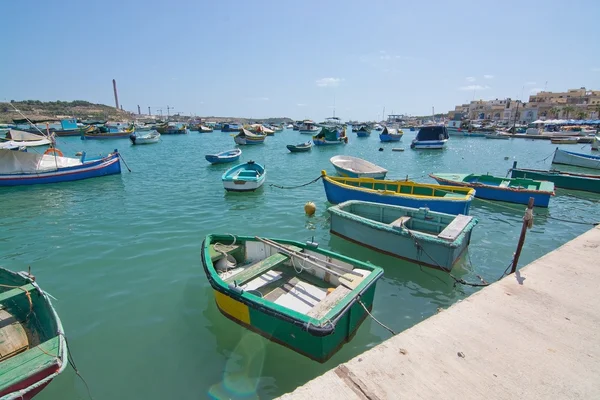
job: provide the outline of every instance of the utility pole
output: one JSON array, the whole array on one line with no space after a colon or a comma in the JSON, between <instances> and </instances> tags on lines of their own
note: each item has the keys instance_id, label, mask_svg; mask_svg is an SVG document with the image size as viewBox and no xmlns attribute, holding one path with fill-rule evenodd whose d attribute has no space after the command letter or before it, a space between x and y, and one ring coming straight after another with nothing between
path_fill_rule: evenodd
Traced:
<instances>
[{"instance_id":1,"label":"utility pole","mask_svg":"<svg viewBox=\"0 0 600 400\"><path fill-rule=\"evenodd\" d=\"M175 108L168 106L170 105L167 105L167 109L168 117L167 116L168 120L170 116L170 110L174 109Z\"/></svg>"}]
</instances>

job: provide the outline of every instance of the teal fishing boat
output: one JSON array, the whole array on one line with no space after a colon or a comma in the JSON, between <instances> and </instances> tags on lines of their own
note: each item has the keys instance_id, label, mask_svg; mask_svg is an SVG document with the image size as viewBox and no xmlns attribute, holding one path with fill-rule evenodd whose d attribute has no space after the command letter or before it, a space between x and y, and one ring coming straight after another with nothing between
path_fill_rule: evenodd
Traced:
<instances>
[{"instance_id":1,"label":"teal fishing boat","mask_svg":"<svg viewBox=\"0 0 600 400\"><path fill-rule=\"evenodd\" d=\"M348 201L329 208L331 233L360 245L388 255L449 272L458 260L466 251L470 242L472 230L477 223L477 219L469 216L448 214L431 211L427 208L412 208L360 201Z\"/></svg>"},{"instance_id":2,"label":"teal fishing boat","mask_svg":"<svg viewBox=\"0 0 600 400\"><path fill-rule=\"evenodd\" d=\"M549 203L550 197L554 195L554 183L545 181L537 181L530 179L497 177L489 175L441 173L428 175L443 185L469 187L475 189L475 197L484 199L508 202L520 204L528 204L529 198L534 197L534 206L544 207L548 207Z\"/></svg>"},{"instance_id":3,"label":"teal fishing boat","mask_svg":"<svg viewBox=\"0 0 600 400\"><path fill-rule=\"evenodd\" d=\"M45 387L67 367L67 347L61 322L48 297L37 284L34 277L28 273L23 272L17 273L0 267L0 399L31 399Z\"/></svg>"},{"instance_id":4,"label":"teal fishing boat","mask_svg":"<svg viewBox=\"0 0 600 400\"><path fill-rule=\"evenodd\" d=\"M511 178L523 178L541 181L548 181L553 182L556 187L566 189L590 192L596 193L600 193L600 175L584 174L570 172L566 172L552 169L550 170L541 170L517 168L517 162L515 161L511 170Z\"/></svg>"},{"instance_id":5,"label":"teal fishing boat","mask_svg":"<svg viewBox=\"0 0 600 400\"><path fill-rule=\"evenodd\" d=\"M307 152L311 150L312 148L312 143L313 142L309 141L307 142L294 145L288 145L286 146L289 151L293 153L300 152Z\"/></svg>"},{"instance_id":6,"label":"teal fishing boat","mask_svg":"<svg viewBox=\"0 0 600 400\"><path fill-rule=\"evenodd\" d=\"M314 243L307 244L294 241L227 235L207 235L203 242L201 258L206 276L214 291L216 304L223 315L237 323L271 340L319 362L324 362L337 352L344 343L350 341L367 315L367 310L372 309L376 283L383 273L381 268L320 248Z\"/></svg>"}]
</instances>

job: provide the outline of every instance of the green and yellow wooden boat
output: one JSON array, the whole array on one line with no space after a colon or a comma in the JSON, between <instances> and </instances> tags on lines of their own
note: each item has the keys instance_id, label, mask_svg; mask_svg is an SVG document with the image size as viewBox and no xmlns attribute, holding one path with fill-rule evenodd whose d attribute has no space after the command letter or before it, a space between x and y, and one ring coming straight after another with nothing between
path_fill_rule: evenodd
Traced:
<instances>
[{"instance_id":1,"label":"green and yellow wooden boat","mask_svg":"<svg viewBox=\"0 0 600 400\"><path fill-rule=\"evenodd\" d=\"M67 348L61 322L48 297L37 285L33 276L25 272L16 273L0 267L0 399L30 399L38 393L67 367Z\"/></svg>"},{"instance_id":2,"label":"green and yellow wooden boat","mask_svg":"<svg viewBox=\"0 0 600 400\"><path fill-rule=\"evenodd\" d=\"M217 306L224 315L239 324L271 340L319 362L325 362L346 342L350 341L367 314L366 309L372 309L376 283L383 273L381 268L320 248L315 244L284 240L276 240L254 237L211 234L205 237L202 247L202 262L207 277L214 291Z\"/></svg>"}]
</instances>

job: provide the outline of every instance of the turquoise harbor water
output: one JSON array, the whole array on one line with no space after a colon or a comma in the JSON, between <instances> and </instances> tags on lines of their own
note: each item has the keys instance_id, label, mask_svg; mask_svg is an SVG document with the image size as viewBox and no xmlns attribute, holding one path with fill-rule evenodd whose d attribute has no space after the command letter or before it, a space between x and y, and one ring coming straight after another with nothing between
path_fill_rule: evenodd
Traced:
<instances>
[{"instance_id":1,"label":"turquoise harbor water","mask_svg":"<svg viewBox=\"0 0 600 400\"><path fill-rule=\"evenodd\" d=\"M249 194L225 194L220 177L230 165L210 166L203 155L235 147L230 134L220 132L163 137L159 144L133 147L127 140L82 141L78 138L59 139L59 148L71 155L83 149L92 155L118 148L132 171L119 175L71 183L17 188L0 188L3 212L0 221L0 265L17 271L31 268L41 286L56 298L55 305L63 321L72 354L95 399L138 399L269 398L286 392L390 337L388 332L370 320L364 321L355 338L328 362L320 365L241 328L219 314L200 262L200 246L204 235L210 232L257 235L316 241L322 246L381 265L386 271L375 292L374 316L399 333L473 292L472 288L456 286L445 274L381 256L329 235L326 200L321 181L295 190L276 189L267 184L295 185L315 179L323 168L333 175L329 157L342 153L364 158L390 169L389 178L409 178L434 183L426 174L433 172L473 172L505 175L515 159L521 167L548 168L555 145L545 141L452 138L444 151L411 151L408 146L415 132L407 132L400 143L381 144L376 133L364 140L349 132L349 145L314 149L309 153L289 154L284 145L307 141L309 136L286 130L266 139L264 146L243 147L242 161L253 160L266 164L268 175L264 190ZM525 206L475 200L470 212L480 220L474 230L468 258L453 272L467 280L478 281L477 274L492 282L504 272L515 250ZM589 225L568 223L554 218L593 222L600 220L598 195L558 190L548 209L536 209L535 225L528 233L520 264L524 265L589 229ZM38 399L86 399L86 389L70 367L38 396ZM311 218L304 216L303 205L308 200L316 202L317 214ZM576 145L567 147L576 151L589 152ZM393 147L405 147L405 152L391 152Z\"/></svg>"}]
</instances>

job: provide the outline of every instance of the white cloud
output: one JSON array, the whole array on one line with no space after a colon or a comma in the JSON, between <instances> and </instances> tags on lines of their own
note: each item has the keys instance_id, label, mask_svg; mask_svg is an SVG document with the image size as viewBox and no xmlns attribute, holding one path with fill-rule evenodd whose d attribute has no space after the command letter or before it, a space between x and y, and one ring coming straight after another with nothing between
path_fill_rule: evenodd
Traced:
<instances>
[{"instance_id":1,"label":"white cloud","mask_svg":"<svg viewBox=\"0 0 600 400\"><path fill-rule=\"evenodd\" d=\"M476 80L476 78L471 76L467 77L464 79L469 82L475 82Z\"/></svg>"},{"instance_id":2,"label":"white cloud","mask_svg":"<svg viewBox=\"0 0 600 400\"><path fill-rule=\"evenodd\" d=\"M297 103L296 105L299 107L304 107L307 105L303 103Z\"/></svg>"},{"instance_id":3,"label":"white cloud","mask_svg":"<svg viewBox=\"0 0 600 400\"><path fill-rule=\"evenodd\" d=\"M319 87L336 87L340 85L340 83L345 79L339 78L334 78L330 77L328 78L323 78L316 80L316 85Z\"/></svg>"},{"instance_id":4,"label":"white cloud","mask_svg":"<svg viewBox=\"0 0 600 400\"><path fill-rule=\"evenodd\" d=\"M596 72L600 72L600 67L594 67L590 69L592 70L590 71Z\"/></svg>"},{"instance_id":5,"label":"white cloud","mask_svg":"<svg viewBox=\"0 0 600 400\"><path fill-rule=\"evenodd\" d=\"M543 88L532 88L531 90L530 88L530 93L533 94L535 94L541 91L543 91Z\"/></svg>"},{"instance_id":6,"label":"white cloud","mask_svg":"<svg viewBox=\"0 0 600 400\"><path fill-rule=\"evenodd\" d=\"M536 85L536 82L534 81L528 81L530 82L526 82L525 85L530 86Z\"/></svg>"},{"instance_id":7,"label":"white cloud","mask_svg":"<svg viewBox=\"0 0 600 400\"><path fill-rule=\"evenodd\" d=\"M479 85L467 85L469 86L465 86L458 88L461 90L466 91L470 91L483 90L490 89L490 87L486 85L485 86Z\"/></svg>"},{"instance_id":8,"label":"white cloud","mask_svg":"<svg viewBox=\"0 0 600 400\"><path fill-rule=\"evenodd\" d=\"M490 74L486 74L482 76L485 78L483 79L493 79L494 77L495 76Z\"/></svg>"}]
</instances>

